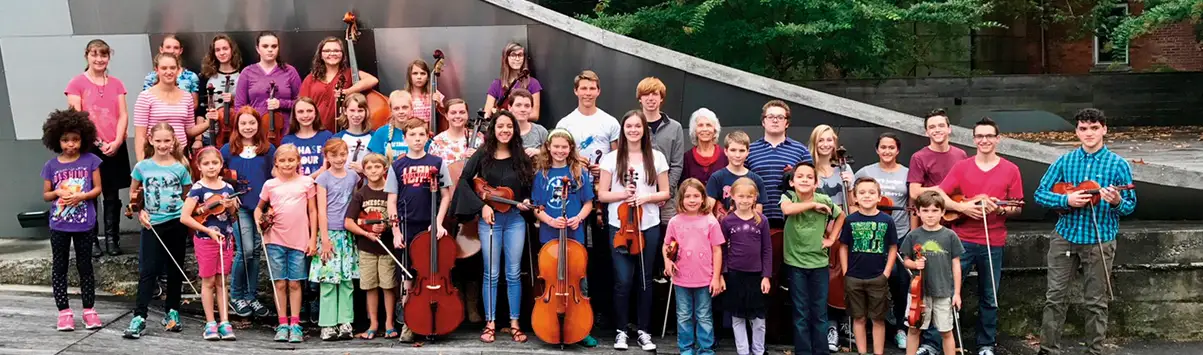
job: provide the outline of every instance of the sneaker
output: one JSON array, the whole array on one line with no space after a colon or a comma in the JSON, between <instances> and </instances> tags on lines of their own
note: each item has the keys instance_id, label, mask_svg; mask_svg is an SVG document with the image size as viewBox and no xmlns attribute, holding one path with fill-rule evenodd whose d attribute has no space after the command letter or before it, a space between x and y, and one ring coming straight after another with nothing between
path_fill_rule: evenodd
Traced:
<instances>
[{"instance_id":1,"label":"sneaker","mask_svg":"<svg viewBox=\"0 0 1203 355\"><path fill-rule=\"evenodd\" d=\"M940 353L938 350L933 347L929 345L921 345L918 349L916 355L939 355Z\"/></svg>"},{"instance_id":2,"label":"sneaker","mask_svg":"<svg viewBox=\"0 0 1203 355\"><path fill-rule=\"evenodd\" d=\"M614 349L621 350L628 350L628 336L625 331L619 330L617 333L613 347Z\"/></svg>"},{"instance_id":3,"label":"sneaker","mask_svg":"<svg viewBox=\"0 0 1203 355\"><path fill-rule=\"evenodd\" d=\"M591 335L587 335L583 340L578 343L580 345L588 348L592 348L597 346L598 345L598 341L593 337Z\"/></svg>"},{"instance_id":4,"label":"sneaker","mask_svg":"<svg viewBox=\"0 0 1203 355\"><path fill-rule=\"evenodd\" d=\"M233 313L241 317L249 317L252 313L252 309L249 301L243 300L234 300L230 303L230 307Z\"/></svg>"},{"instance_id":5,"label":"sneaker","mask_svg":"<svg viewBox=\"0 0 1203 355\"><path fill-rule=\"evenodd\" d=\"M349 340L354 338L352 325L348 323L345 323L338 326L338 338L341 340Z\"/></svg>"},{"instance_id":6,"label":"sneaker","mask_svg":"<svg viewBox=\"0 0 1203 355\"><path fill-rule=\"evenodd\" d=\"M404 309L404 303L400 302L396 302L394 310L394 318L397 325L405 326Z\"/></svg>"},{"instance_id":7,"label":"sneaker","mask_svg":"<svg viewBox=\"0 0 1203 355\"><path fill-rule=\"evenodd\" d=\"M320 312L320 300L316 299L308 303L310 304L308 310L310 311L307 313L308 317L307 317L309 322L315 325L319 322Z\"/></svg>"},{"instance_id":8,"label":"sneaker","mask_svg":"<svg viewBox=\"0 0 1203 355\"><path fill-rule=\"evenodd\" d=\"M336 340L338 334L337 330L333 327L322 327L320 334L320 340L327 341Z\"/></svg>"},{"instance_id":9,"label":"sneaker","mask_svg":"<svg viewBox=\"0 0 1203 355\"><path fill-rule=\"evenodd\" d=\"M1037 352L1037 355L1051 355L1051 353L1049 350L1042 348Z\"/></svg>"},{"instance_id":10,"label":"sneaker","mask_svg":"<svg viewBox=\"0 0 1203 355\"><path fill-rule=\"evenodd\" d=\"M173 309L169 310L161 322L161 325L163 325L166 331L177 332L182 331L182 327L178 311Z\"/></svg>"},{"instance_id":11,"label":"sneaker","mask_svg":"<svg viewBox=\"0 0 1203 355\"><path fill-rule=\"evenodd\" d=\"M139 339L142 334L144 334L146 326L144 317L140 316L135 316L131 321L128 327L124 332L123 337L127 339Z\"/></svg>"},{"instance_id":12,"label":"sneaker","mask_svg":"<svg viewBox=\"0 0 1203 355\"><path fill-rule=\"evenodd\" d=\"M90 330L102 328L103 324L98 314L94 309L90 308L86 308L83 313L83 317L86 329Z\"/></svg>"},{"instance_id":13,"label":"sneaker","mask_svg":"<svg viewBox=\"0 0 1203 355\"><path fill-rule=\"evenodd\" d=\"M74 331L74 321L75 323L74 315L72 310L68 308L60 311L58 316L57 325L57 330L62 331Z\"/></svg>"},{"instance_id":14,"label":"sneaker","mask_svg":"<svg viewBox=\"0 0 1203 355\"><path fill-rule=\"evenodd\" d=\"M895 341L898 348L905 350L907 345L907 336L906 332L902 330L897 330L895 337Z\"/></svg>"},{"instance_id":15,"label":"sneaker","mask_svg":"<svg viewBox=\"0 0 1203 355\"><path fill-rule=\"evenodd\" d=\"M281 324L276 327L276 333L273 339L276 342L286 342L289 340L290 326L283 324Z\"/></svg>"},{"instance_id":16,"label":"sneaker","mask_svg":"<svg viewBox=\"0 0 1203 355\"><path fill-rule=\"evenodd\" d=\"M220 336L218 332L218 328L216 322L209 322L204 325L203 340L213 341L220 340Z\"/></svg>"},{"instance_id":17,"label":"sneaker","mask_svg":"<svg viewBox=\"0 0 1203 355\"><path fill-rule=\"evenodd\" d=\"M829 347L829 351L834 352L839 350L838 346L839 338L836 325L829 325L827 332L827 340Z\"/></svg>"},{"instance_id":18,"label":"sneaker","mask_svg":"<svg viewBox=\"0 0 1203 355\"><path fill-rule=\"evenodd\" d=\"M252 312L256 317L269 317L272 313L271 309L265 306L258 300L254 299L249 302Z\"/></svg>"},{"instance_id":19,"label":"sneaker","mask_svg":"<svg viewBox=\"0 0 1203 355\"><path fill-rule=\"evenodd\" d=\"M406 325L402 325L402 330L398 339L401 343L410 343L414 342L414 334L410 328Z\"/></svg>"},{"instance_id":20,"label":"sneaker","mask_svg":"<svg viewBox=\"0 0 1203 355\"><path fill-rule=\"evenodd\" d=\"M652 341L651 335L639 329L638 334L637 342L644 351L653 351L657 349L656 345Z\"/></svg>"},{"instance_id":21,"label":"sneaker","mask_svg":"<svg viewBox=\"0 0 1203 355\"><path fill-rule=\"evenodd\" d=\"M994 347L992 346L983 346L979 348L978 355L994 355Z\"/></svg>"},{"instance_id":22,"label":"sneaker","mask_svg":"<svg viewBox=\"0 0 1203 355\"><path fill-rule=\"evenodd\" d=\"M665 277L661 276L653 279L653 282L660 284L664 284L668 283L668 281Z\"/></svg>"},{"instance_id":23,"label":"sneaker","mask_svg":"<svg viewBox=\"0 0 1203 355\"><path fill-rule=\"evenodd\" d=\"M291 325L289 332L288 341L291 343L299 343L304 340L304 336L302 327L298 324L293 324L295 325Z\"/></svg>"},{"instance_id":24,"label":"sneaker","mask_svg":"<svg viewBox=\"0 0 1203 355\"><path fill-rule=\"evenodd\" d=\"M221 340L236 340L232 325L228 322L223 322L219 324L217 329Z\"/></svg>"}]
</instances>

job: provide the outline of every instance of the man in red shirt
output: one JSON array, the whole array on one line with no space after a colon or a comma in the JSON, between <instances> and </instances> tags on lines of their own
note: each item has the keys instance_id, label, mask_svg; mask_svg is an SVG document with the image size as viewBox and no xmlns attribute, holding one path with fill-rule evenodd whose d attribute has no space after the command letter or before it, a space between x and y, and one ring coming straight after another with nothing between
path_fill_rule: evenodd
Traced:
<instances>
[{"instance_id":1,"label":"man in red shirt","mask_svg":"<svg viewBox=\"0 0 1203 355\"><path fill-rule=\"evenodd\" d=\"M1017 206L1000 207L998 201L1023 200L1023 190L1020 172L1015 164L997 155L996 148L1001 138L996 123L987 117L975 124L973 140L978 151L973 159L965 159L953 165L939 187L949 209L965 215L960 220L953 222L951 228L963 242L965 251L961 258L963 276L971 267L977 269L979 277L978 292L980 317L977 325L976 338L979 348L978 355L994 355L998 321L997 289L1000 280L1004 246L1007 234L1005 222L1008 217L1018 215L1022 209ZM962 202L953 201L948 195L959 195L967 196ZM991 278L980 277L989 274ZM960 306L954 302L954 307Z\"/></svg>"}]
</instances>

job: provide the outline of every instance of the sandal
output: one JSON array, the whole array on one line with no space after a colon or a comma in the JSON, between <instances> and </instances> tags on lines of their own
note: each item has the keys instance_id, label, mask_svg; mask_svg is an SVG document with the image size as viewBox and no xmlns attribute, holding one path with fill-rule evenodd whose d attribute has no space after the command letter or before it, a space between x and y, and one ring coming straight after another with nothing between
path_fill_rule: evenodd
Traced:
<instances>
[{"instance_id":1,"label":"sandal","mask_svg":"<svg viewBox=\"0 0 1203 355\"><path fill-rule=\"evenodd\" d=\"M485 343L493 343L495 340L495 328L484 328L480 337L480 340Z\"/></svg>"},{"instance_id":2,"label":"sandal","mask_svg":"<svg viewBox=\"0 0 1203 355\"><path fill-rule=\"evenodd\" d=\"M525 343L528 339L526 335L522 331L517 328L510 328L510 332L513 341L520 343Z\"/></svg>"},{"instance_id":3,"label":"sandal","mask_svg":"<svg viewBox=\"0 0 1203 355\"><path fill-rule=\"evenodd\" d=\"M397 338L401 335L396 331L398 330L392 329L390 328L385 331L383 338L388 339Z\"/></svg>"},{"instance_id":4,"label":"sandal","mask_svg":"<svg viewBox=\"0 0 1203 355\"><path fill-rule=\"evenodd\" d=\"M370 329L362 333L357 337L360 339L367 340L371 340L375 338L376 334L376 330Z\"/></svg>"}]
</instances>

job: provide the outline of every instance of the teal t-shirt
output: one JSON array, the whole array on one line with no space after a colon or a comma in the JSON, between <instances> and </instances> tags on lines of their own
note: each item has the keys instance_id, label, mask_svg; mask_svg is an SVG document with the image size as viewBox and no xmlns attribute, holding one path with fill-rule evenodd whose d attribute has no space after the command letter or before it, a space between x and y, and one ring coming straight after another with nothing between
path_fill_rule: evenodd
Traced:
<instances>
[{"instance_id":1,"label":"teal t-shirt","mask_svg":"<svg viewBox=\"0 0 1203 355\"><path fill-rule=\"evenodd\" d=\"M157 225L175 219L180 218L185 199L184 186L190 186L193 182L188 170L183 164L176 162L166 166L162 166L150 159L146 159L137 163L131 173L131 177L142 184L144 200L143 209L149 214L151 225Z\"/></svg>"},{"instance_id":2,"label":"teal t-shirt","mask_svg":"<svg viewBox=\"0 0 1203 355\"><path fill-rule=\"evenodd\" d=\"M784 263L790 266L807 269L824 268L828 266L829 262L827 249L823 248L822 241L826 230L828 215L812 210L798 214L786 216L786 221L784 229ZM813 201L830 207L837 217L842 213L829 196L816 192L813 197ZM790 191L782 195L781 201L802 202L795 192Z\"/></svg>"}]
</instances>

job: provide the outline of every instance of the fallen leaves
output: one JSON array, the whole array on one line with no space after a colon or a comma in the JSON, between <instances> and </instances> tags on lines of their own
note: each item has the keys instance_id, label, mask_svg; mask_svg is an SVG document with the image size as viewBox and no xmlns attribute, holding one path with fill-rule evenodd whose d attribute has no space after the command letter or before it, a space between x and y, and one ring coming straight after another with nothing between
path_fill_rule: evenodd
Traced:
<instances>
[{"instance_id":1,"label":"fallen leaves","mask_svg":"<svg viewBox=\"0 0 1203 355\"><path fill-rule=\"evenodd\" d=\"M1130 162L1136 165L1146 165L1149 163L1147 163L1142 159L1130 159Z\"/></svg>"},{"instance_id":2,"label":"fallen leaves","mask_svg":"<svg viewBox=\"0 0 1203 355\"><path fill-rule=\"evenodd\" d=\"M1140 127L1108 127L1107 142L1118 141L1138 140L1157 141L1166 141L1190 137L1199 134L1198 140L1203 140L1203 126ZM1075 131L1050 131L1048 132L1035 132L1007 133L1003 136L1020 140L1045 143L1062 142L1077 142Z\"/></svg>"}]
</instances>

